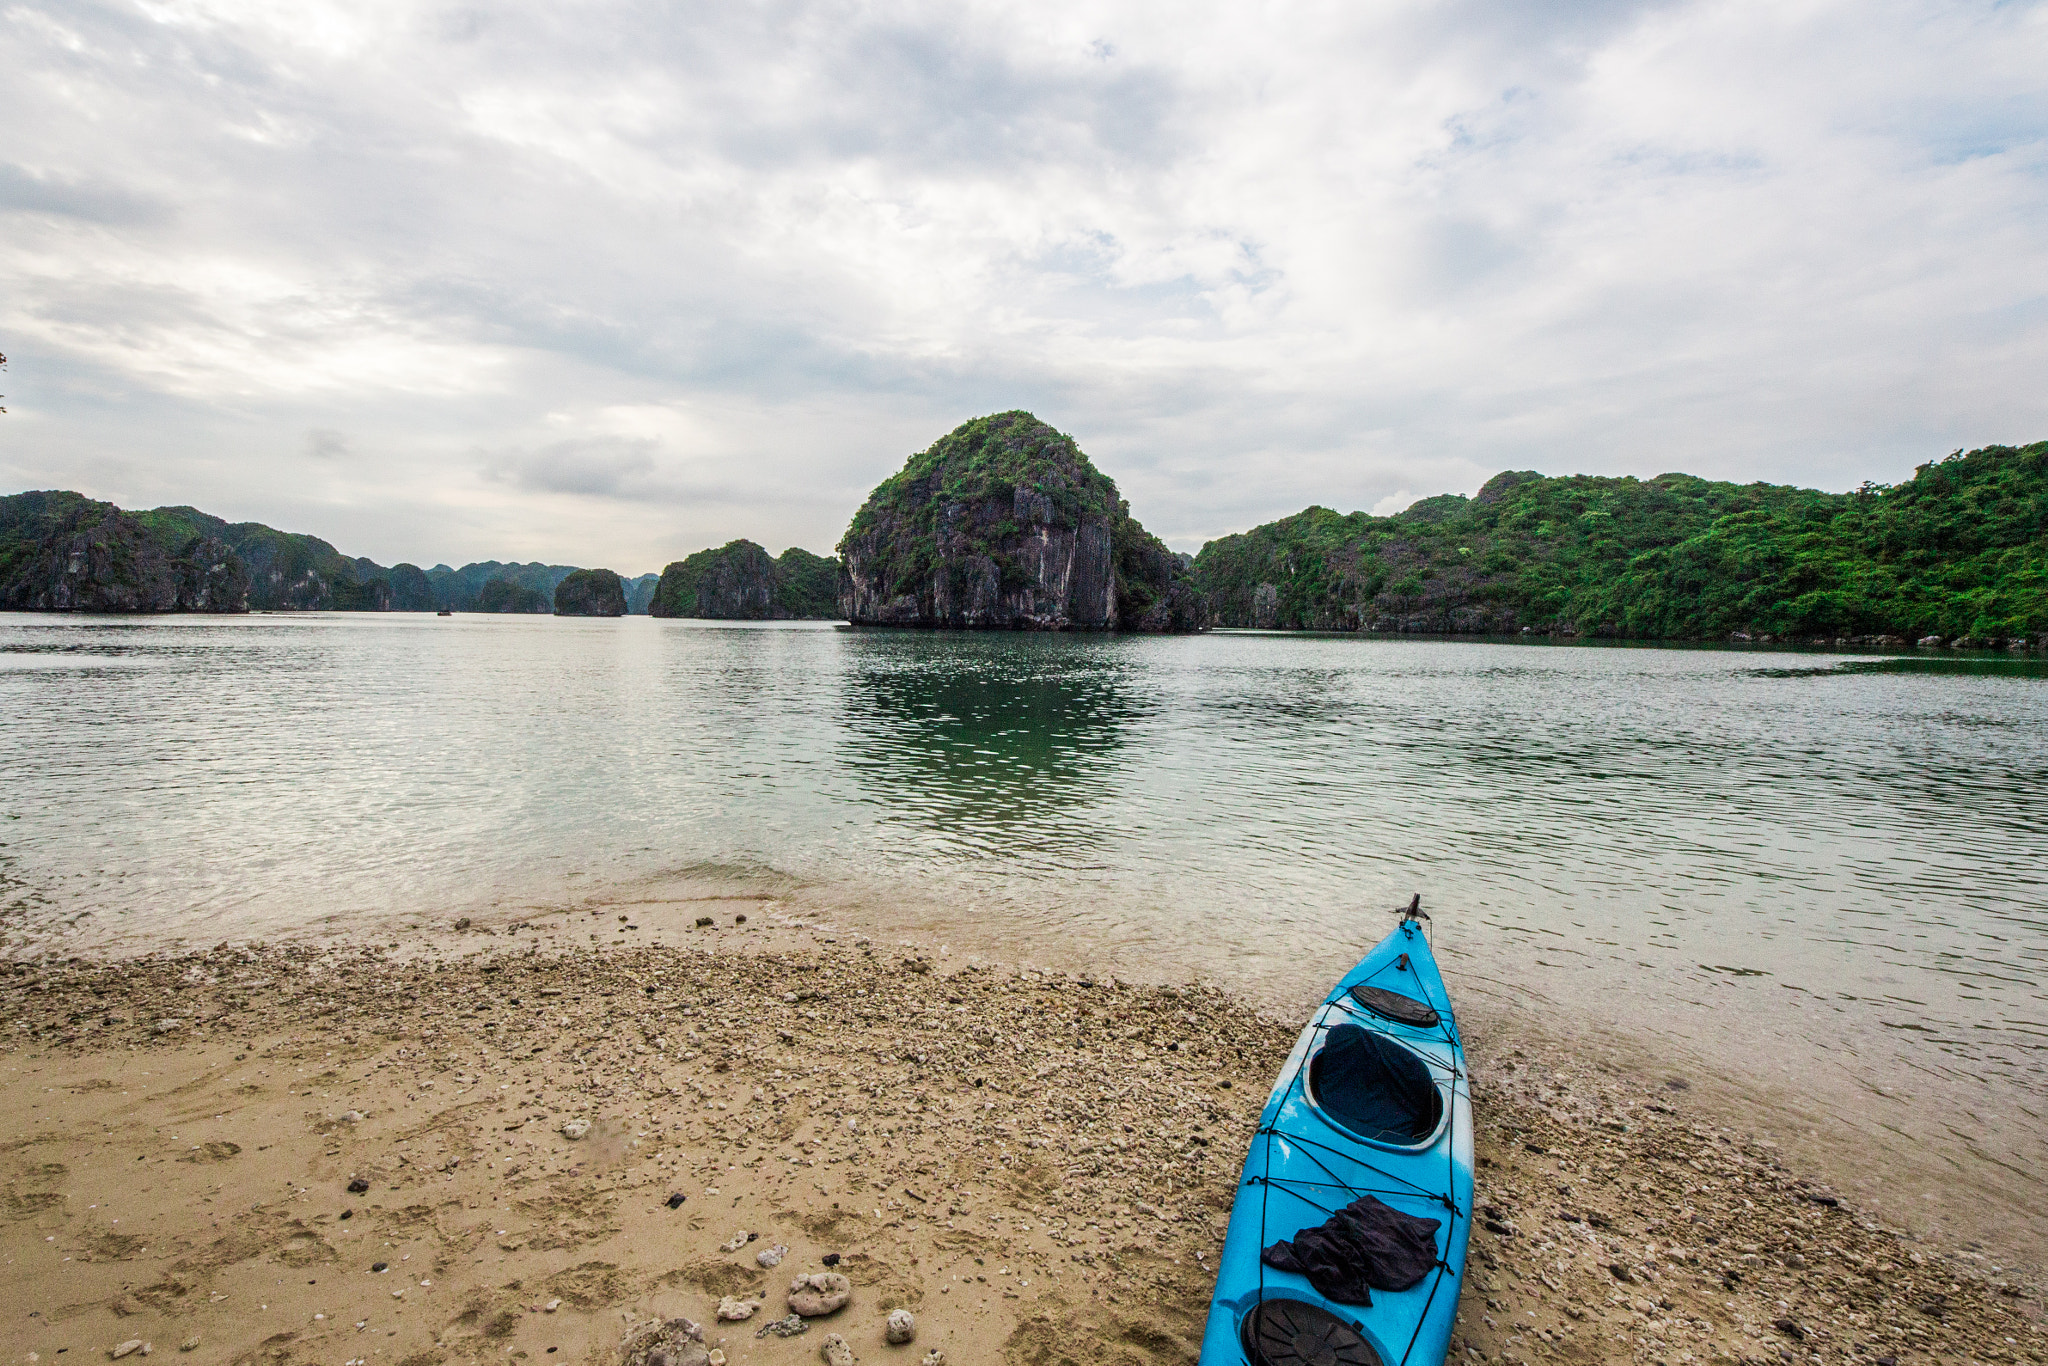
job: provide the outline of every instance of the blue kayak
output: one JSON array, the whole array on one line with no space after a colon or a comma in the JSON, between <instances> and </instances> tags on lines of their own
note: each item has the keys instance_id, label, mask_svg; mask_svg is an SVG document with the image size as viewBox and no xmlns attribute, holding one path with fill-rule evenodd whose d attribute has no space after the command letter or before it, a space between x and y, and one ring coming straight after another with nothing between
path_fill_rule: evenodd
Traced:
<instances>
[{"instance_id":1,"label":"blue kayak","mask_svg":"<svg viewBox=\"0 0 2048 1366\"><path fill-rule=\"evenodd\" d=\"M1441 1366L1447 1356L1464 1274L1473 1202L1473 1138L1468 1077L1448 996L1421 923L1418 898L1399 925L1337 984L1306 1026L1282 1069L1251 1144L1226 1235L1199 1366ZM1407 1238L1405 1262L1376 1262L1384 1227ZM1318 1232L1332 1227L1355 1233L1364 1224L1365 1244ZM1356 1288L1363 1276L1379 1287L1420 1276L1402 1289ZM1366 1249L1349 1264L1331 1252Z\"/></svg>"}]
</instances>

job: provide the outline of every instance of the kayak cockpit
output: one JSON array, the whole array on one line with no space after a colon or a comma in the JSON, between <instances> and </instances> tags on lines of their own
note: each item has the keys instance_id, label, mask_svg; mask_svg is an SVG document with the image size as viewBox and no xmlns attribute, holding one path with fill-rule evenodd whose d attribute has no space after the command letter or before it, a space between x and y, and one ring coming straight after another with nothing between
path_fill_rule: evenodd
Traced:
<instances>
[{"instance_id":1,"label":"kayak cockpit","mask_svg":"<svg viewBox=\"0 0 2048 1366\"><path fill-rule=\"evenodd\" d=\"M1444 1095L1423 1058L1389 1036L1348 1023L1332 1026L1308 1065L1306 1090L1311 1103L1333 1122L1368 1142L1402 1148L1426 1147L1433 1142L1446 1116Z\"/></svg>"}]
</instances>

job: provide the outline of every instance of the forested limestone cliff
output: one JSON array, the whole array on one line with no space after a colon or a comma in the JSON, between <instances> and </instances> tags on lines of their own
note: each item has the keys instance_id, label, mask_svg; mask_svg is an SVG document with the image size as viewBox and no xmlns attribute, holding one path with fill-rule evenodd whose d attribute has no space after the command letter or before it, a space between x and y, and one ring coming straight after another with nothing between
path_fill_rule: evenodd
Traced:
<instances>
[{"instance_id":1,"label":"forested limestone cliff","mask_svg":"<svg viewBox=\"0 0 2048 1366\"><path fill-rule=\"evenodd\" d=\"M792 546L776 558L752 540L738 539L718 548L699 551L664 568L648 608L653 616L743 620L798 619L828 619L836 617L837 561Z\"/></svg>"},{"instance_id":2,"label":"forested limestone cliff","mask_svg":"<svg viewBox=\"0 0 2048 1366\"><path fill-rule=\"evenodd\" d=\"M1427 499L1390 518L1316 508L1203 546L1193 571L1219 625L1308 629L1443 633L1533 632L1643 639L1836 639L1897 644L1928 637L1967 644L2038 642L2048 634L2048 443L1981 448L1922 466L1910 481L1837 494L1770 484L1734 485L1673 473L1646 480L1508 472L1493 477L1471 500L1455 494Z\"/></svg>"}]
</instances>

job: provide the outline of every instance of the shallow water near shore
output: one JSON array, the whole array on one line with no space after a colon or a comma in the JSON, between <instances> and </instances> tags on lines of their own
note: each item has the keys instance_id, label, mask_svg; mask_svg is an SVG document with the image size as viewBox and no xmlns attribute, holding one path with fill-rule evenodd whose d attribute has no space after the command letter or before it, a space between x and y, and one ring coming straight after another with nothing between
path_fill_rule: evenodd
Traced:
<instances>
[{"instance_id":1,"label":"shallow water near shore","mask_svg":"<svg viewBox=\"0 0 2048 1366\"><path fill-rule=\"evenodd\" d=\"M1887 1211L1953 1237L2012 1247L2048 1221L2043 1111L2048 1023L2048 682L2024 670L1911 668L1843 655L1215 633L1191 639L928 635L814 626L331 614L215 620L0 616L0 894L8 952L132 951L217 941L350 934L431 917L684 898L703 888L763 898L780 914L838 917L1010 954L1106 964L1139 976L1199 976L1285 1004L1309 1000L1391 922L1383 910L1422 890L1461 1007L1554 1036L1628 1041L1650 1065L1753 1110L1757 1129L1810 1145Z\"/></svg>"}]
</instances>

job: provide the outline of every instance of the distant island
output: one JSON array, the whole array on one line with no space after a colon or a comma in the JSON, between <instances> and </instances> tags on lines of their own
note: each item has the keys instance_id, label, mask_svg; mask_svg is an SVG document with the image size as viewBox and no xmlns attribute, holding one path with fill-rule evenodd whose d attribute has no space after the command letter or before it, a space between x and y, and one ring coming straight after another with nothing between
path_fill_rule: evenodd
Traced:
<instances>
[{"instance_id":1,"label":"distant island","mask_svg":"<svg viewBox=\"0 0 2048 1366\"><path fill-rule=\"evenodd\" d=\"M2048 640L2048 444L1982 447L1921 466L1910 481L1837 494L1766 483L1739 485L1672 473L1647 479L1502 472L1473 495L1429 497L1387 518L1317 508L1207 543L1196 557L1175 554L1146 530L1073 439L1020 410L973 419L913 456L857 510L834 558L736 540L631 579L574 566L488 562L426 568L346 557L324 540L173 506L134 513L63 490L0 496L0 610L100 612L439 611L764 619L844 619L863 625L1006 629L1188 631L1210 626L1357 632L2032 648Z\"/></svg>"},{"instance_id":2,"label":"distant island","mask_svg":"<svg viewBox=\"0 0 2048 1366\"><path fill-rule=\"evenodd\" d=\"M792 547L776 558L755 542L739 538L719 548L700 551L663 569L648 609L653 616L745 620L835 619L839 561Z\"/></svg>"},{"instance_id":3,"label":"distant island","mask_svg":"<svg viewBox=\"0 0 2048 1366\"><path fill-rule=\"evenodd\" d=\"M1921 466L1911 481L1836 494L1763 483L1738 485L1671 473L1647 480L1502 472L1470 499L1455 494L1426 499L1389 518L1317 508L1206 544L1194 560L1194 576L1219 626L1444 634L1520 633L1647 640L1815 641L1895 646L1912 643L2039 648L2048 634L2048 441L2022 447L1989 446Z\"/></svg>"},{"instance_id":4,"label":"distant island","mask_svg":"<svg viewBox=\"0 0 2048 1366\"><path fill-rule=\"evenodd\" d=\"M617 617L627 614L628 603L620 575L608 569L578 569L567 576L556 586L553 602L554 614L560 616Z\"/></svg>"},{"instance_id":5,"label":"distant island","mask_svg":"<svg viewBox=\"0 0 2048 1366\"><path fill-rule=\"evenodd\" d=\"M648 614L662 576L652 572L624 579L605 568L491 561L423 569L409 562L386 567L366 558L346 556L321 538L250 522L232 523L185 505L133 512L68 491L34 491L0 498L0 610L124 613L285 611L464 612L506 614L616 615L604 576L616 583L625 614ZM784 556L804 557L810 592L804 603L825 607L796 615L830 615L838 562L794 549ZM815 586L821 573L827 586L820 597Z\"/></svg>"}]
</instances>

